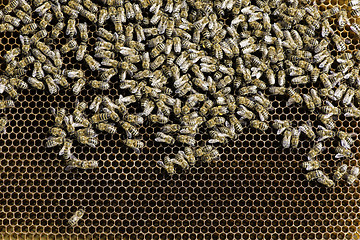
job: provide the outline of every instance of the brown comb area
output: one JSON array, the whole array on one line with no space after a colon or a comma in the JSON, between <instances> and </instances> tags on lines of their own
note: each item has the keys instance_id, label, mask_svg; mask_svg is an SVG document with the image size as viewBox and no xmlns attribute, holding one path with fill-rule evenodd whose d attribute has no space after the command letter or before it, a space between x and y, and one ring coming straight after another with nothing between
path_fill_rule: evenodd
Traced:
<instances>
[{"instance_id":1,"label":"brown comb area","mask_svg":"<svg viewBox=\"0 0 360 240\"><path fill-rule=\"evenodd\" d=\"M358 239L357 229L360 217L359 187L347 187L343 181L332 189L326 189L313 182L307 182L300 164L311 146L308 140L302 140L297 149L284 149L280 147L281 136L277 136L271 128L264 134L247 127L238 140L218 149L222 159L210 165L199 162L187 172L177 174L172 177L166 176L156 165L156 161L162 159L163 154L170 155L178 152L180 146L166 147L154 141L154 134L158 129L146 126L140 129L141 138L147 143L139 155L119 142L120 135L99 135L100 146L96 148L76 145L75 152L80 159L99 160L99 169L64 172L64 160L59 160L57 148L45 149L44 144L54 120L48 108L64 107L69 110L74 108L75 98L70 90L61 89L56 96L34 89L21 91L15 108L6 111L9 124L7 131L0 139L0 238L5 239L70 239L106 239L288 239ZM277 119L295 121L315 121L315 115L309 116L304 108L286 107L286 100L279 97L270 96L274 110L270 120ZM359 159L359 137L360 129L358 121L346 119L342 114L336 124L337 128L358 134L352 151L357 153L354 159ZM330 139L324 143L327 148L319 158L324 165L324 173L329 174L336 164L334 147ZM18 34L14 33L0 33L0 55L19 45ZM70 52L64 59L65 68L83 68L90 79L98 77L73 59L74 52ZM80 207L85 208L85 215L75 228L67 227L67 219ZM347 28L340 35L351 41L348 50L360 49L359 40ZM87 85L78 98L89 103L96 92ZM343 8L348 4L342 1L326 1L320 5L321 10L337 5ZM53 41L53 46L59 48L66 42L61 33L60 38ZM95 42L94 29L90 26L89 41L92 49ZM112 84L111 90L103 93L114 97L120 94ZM357 165L356 160L342 161L352 166ZM311 84L301 90L306 94ZM330 21L335 31L336 22ZM331 54L336 55L335 49ZM51 26L46 30L51 31Z\"/></svg>"}]
</instances>

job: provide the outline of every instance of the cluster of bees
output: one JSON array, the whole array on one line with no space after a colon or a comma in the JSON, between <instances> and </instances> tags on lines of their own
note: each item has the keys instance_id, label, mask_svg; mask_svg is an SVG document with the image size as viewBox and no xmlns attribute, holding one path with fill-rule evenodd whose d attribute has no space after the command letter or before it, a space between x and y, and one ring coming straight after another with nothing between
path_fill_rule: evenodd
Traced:
<instances>
[{"instance_id":1,"label":"cluster of bees","mask_svg":"<svg viewBox=\"0 0 360 240\"><path fill-rule=\"evenodd\" d=\"M127 135L120 141L138 153L146 144L138 139L140 126L146 121L162 129L155 134L155 141L167 145L181 144L182 148L174 157L166 156L156 164L170 174L174 174L177 166L186 171L198 161L212 162L220 158L216 148L238 138L246 126L265 133L271 127L283 135L282 146L296 148L302 139L317 141L307 155L309 160L301 164L308 172L305 177L310 181L315 180L328 187L334 186L336 182L343 178L352 185L359 174L359 167L349 168L342 163L334 172L332 181L321 169L321 164L315 157L323 151L325 139L339 139L336 158L352 158L351 147L354 142L351 133L335 130L335 121L341 113L346 117L359 118L360 83L359 72L360 51L348 52L346 41L330 27L330 20L335 21L340 30L347 26L360 37L360 26L349 21L347 10L335 7L322 11L314 4L307 0L213 0L136 0L103 0L96 2L89 0L11 0L0 12L0 32L19 32L20 46L12 49L3 56L6 67L5 72L0 78L0 92L8 95L0 103L0 109L13 107L18 95L17 90L31 87L57 95L60 88L71 88L74 95L78 95L88 86L95 89L97 93L89 103L77 102L74 110L52 109L55 124L46 143L46 147L59 147L59 155L67 160L66 171L75 168L91 169L98 166L97 162L77 159L72 152L73 141L92 147L98 146L98 132L113 134L122 129ZM270 121L273 110L269 95L279 95L287 99L286 107L304 107L312 114L316 114L319 124L316 130L310 122L302 123L297 127L287 121L277 120ZM68 69L63 62L63 57L74 52L74 58L99 77L90 81L82 69ZM355 17L360 15L359 0L351 0L348 5L353 8L350 14ZM120 96L108 96L102 92L110 89L117 85L121 92ZM89 45L89 27L95 27L95 46ZM80 210L69 221L74 227L85 211ZM197 134L207 134L209 138L206 143L196 143ZM64 36L66 43L60 46L53 46L52 40ZM5 131L6 119L0 119L0 132ZM129 113L129 107L142 108L134 114ZM339 54L335 57L330 53L331 48L335 48ZM306 84L321 85L308 90Z\"/></svg>"}]
</instances>

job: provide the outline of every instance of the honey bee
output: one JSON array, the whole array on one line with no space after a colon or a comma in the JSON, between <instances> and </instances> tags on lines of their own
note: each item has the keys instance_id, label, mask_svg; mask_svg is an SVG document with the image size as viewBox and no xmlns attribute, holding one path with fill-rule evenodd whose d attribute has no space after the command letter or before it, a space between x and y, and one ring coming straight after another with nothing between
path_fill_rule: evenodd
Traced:
<instances>
[{"instance_id":1,"label":"honey bee","mask_svg":"<svg viewBox=\"0 0 360 240\"><path fill-rule=\"evenodd\" d=\"M97 135L96 135L94 130L92 128L86 127L88 128L82 128L75 131L75 135L77 139L80 139L81 136L84 136L92 138L96 138Z\"/></svg>"},{"instance_id":2,"label":"honey bee","mask_svg":"<svg viewBox=\"0 0 360 240\"><path fill-rule=\"evenodd\" d=\"M172 133L179 132L181 128L182 127L178 124L167 124L163 126L161 130L164 133Z\"/></svg>"},{"instance_id":3,"label":"honey bee","mask_svg":"<svg viewBox=\"0 0 360 240\"><path fill-rule=\"evenodd\" d=\"M18 94L14 87L12 87L14 86L10 84L6 84L5 87L5 92L9 94L10 97L16 100L18 99Z\"/></svg>"},{"instance_id":4,"label":"honey bee","mask_svg":"<svg viewBox=\"0 0 360 240\"><path fill-rule=\"evenodd\" d=\"M84 59L87 64L88 64L89 68L93 71L99 70L101 65L100 64L100 63L96 61L93 57L88 54L85 54Z\"/></svg>"},{"instance_id":5,"label":"honey bee","mask_svg":"<svg viewBox=\"0 0 360 240\"><path fill-rule=\"evenodd\" d=\"M282 145L285 148L289 148L291 144L292 132L292 131L288 129L286 130L285 130L283 134Z\"/></svg>"},{"instance_id":6,"label":"honey bee","mask_svg":"<svg viewBox=\"0 0 360 240\"><path fill-rule=\"evenodd\" d=\"M98 161L94 160L86 161L77 159L74 155L71 155L70 160L67 161L67 165L65 169L63 170L68 171L69 171L74 168L89 169L93 169L98 167Z\"/></svg>"},{"instance_id":7,"label":"honey bee","mask_svg":"<svg viewBox=\"0 0 360 240\"><path fill-rule=\"evenodd\" d=\"M354 183L358 178L360 171L358 167L352 167L352 168L346 176L346 180L347 184L351 185L355 184Z\"/></svg>"},{"instance_id":8,"label":"honey bee","mask_svg":"<svg viewBox=\"0 0 360 240\"><path fill-rule=\"evenodd\" d=\"M132 138L134 136L138 136L139 134L139 132L137 128L128 122L124 121L121 121L120 124L121 127L126 131L128 138Z\"/></svg>"},{"instance_id":9,"label":"honey bee","mask_svg":"<svg viewBox=\"0 0 360 240\"><path fill-rule=\"evenodd\" d=\"M28 55L30 51L30 38L27 36L20 35L19 37L21 44L21 52L26 55Z\"/></svg>"},{"instance_id":10,"label":"honey bee","mask_svg":"<svg viewBox=\"0 0 360 240\"><path fill-rule=\"evenodd\" d=\"M99 143L98 139L94 137L90 137L85 135L79 135L78 134L77 139L81 144L87 145L91 147L95 148Z\"/></svg>"},{"instance_id":11,"label":"honey bee","mask_svg":"<svg viewBox=\"0 0 360 240\"><path fill-rule=\"evenodd\" d=\"M51 148L57 146L62 145L64 141L64 137L56 137L52 136L48 138L47 137L46 148Z\"/></svg>"},{"instance_id":12,"label":"honey bee","mask_svg":"<svg viewBox=\"0 0 360 240\"><path fill-rule=\"evenodd\" d=\"M117 105L124 104L126 106L128 105L136 102L136 99L134 95L127 96L125 97L120 94L118 99L115 100L115 102Z\"/></svg>"},{"instance_id":13,"label":"honey bee","mask_svg":"<svg viewBox=\"0 0 360 240\"><path fill-rule=\"evenodd\" d=\"M33 55L39 62L44 63L47 61L47 57L42 53L41 52L41 51L35 48L32 48L31 50ZM45 67L44 70L46 70Z\"/></svg>"},{"instance_id":14,"label":"honey bee","mask_svg":"<svg viewBox=\"0 0 360 240\"><path fill-rule=\"evenodd\" d=\"M337 134L336 134L338 138L339 138L341 142L341 146L342 146L347 149L350 149L353 144L354 144L354 139L353 141L352 136L355 134L350 134L343 131L338 131Z\"/></svg>"},{"instance_id":15,"label":"honey bee","mask_svg":"<svg viewBox=\"0 0 360 240\"><path fill-rule=\"evenodd\" d=\"M164 161L157 161L157 165L162 168L164 168L167 172L168 174L173 175L175 172L174 164L174 160L169 158L168 156L165 156Z\"/></svg>"},{"instance_id":16,"label":"honey bee","mask_svg":"<svg viewBox=\"0 0 360 240\"><path fill-rule=\"evenodd\" d=\"M301 165L305 170L310 171L317 170L319 169L321 165L320 161L316 160L311 160L303 162L302 163Z\"/></svg>"},{"instance_id":17,"label":"honey bee","mask_svg":"<svg viewBox=\"0 0 360 240\"><path fill-rule=\"evenodd\" d=\"M338 166L335 170L333 174L333 179L334 181L338 181L345 176L346 172L347 172L348 166L345 164L341 164L343 165Z\"/></svg>"},{"instance_id":18,"label":"honey bee","mask_svg":"<svg viewBox=\"0 0 360 240\"><path fill-rule=\"evenodd\" d=\"M85 53L87 49L87 44L83 42L79 45L77 52L76 53L76 60L78 61L82 61L84 57Z\"/></svg>"},{"instance_id":19,"label":"honey bee","mask_svg":"<svg viewBox=\"0 0 360 240\"><path fill-rule=\"evenodd\" d=\"M206 122L206 126L209 128L212 128L216 126L217 125L221 125L225 123L226 119L223 117L222 117L216 116L218 117L214 117L209 120Z\"/></svg>"},{"instance_id":20,"label":"honey bee","mask_svg":"<svg viewBox=\"0 0 360 240\"><path fill-rule=\"evenodd\" d=\"M82 218L85 212L85 210L83 209L79 209L81 210L76 211L73 216L72 215L68 221L68 224L72 227L76 227L74 226L78 225L79 220Z\"/></svg>"},{"instance_id":21,"label":"honey bee","mask_svg":"<svg viewBox=\"0 0 360 240\"><path fill-rule=\"evenodd\" d=\"M69 17L76 19L78 18L79 11L74 8L67 5L62 5L61 8L63 12L64 13L68 15L69 15Z\"/></svg>"},{"instance_id":22,"label":"honey bee","mask_svg":"<svg viewBox=\"0 0 360 240\"><path fill-rule=\"evenodd\" d=\"M256 120L251 120L250 122L250 126L254 128L264 132L265 131L269 128L269 125L265 122L258 120L254 119Z\"/></svg>"},{"instance_id":23,"label":"honey bee","mask_svg":"<svg viewBox=\"0 0 360 240\"><path fill-rule=\"evenodd\" d=\"M51 34L51 38L55 38L54 39L58 38L61 32L65 26L64 22L61 21L59 22L54 26L53 26Z\"/></svg>"},{"instance_id":24,"label":"honey bee","mask_svg":"<svg viewBox=\"0 0 360 240\"><path fill-rule=\"evenodd\" d=\"M307 155L309 161L314 159L317 155L321 153L321 152L324 148L322 143L320 142L318 143L316 143L310 150Z\"/></svg>"},{"instance_id":25,"label":"honey bee","mask_svg":"<svg viewBox=\"0 0 360 240\"><path fill-rule=\"evenodd\" d=\"M70 158L71 154L72 142L72 140L65 138L64 141L63 147L61 148L59 152L59 156L63 156L66 160Z\"/></svg>"},{"instance_id":26,"label":"honey bee","mask_svg":"<svg viewBox=\"0 0 360 240\"><path fill-rule=\"evenodd\" d=\"M286 120L282 121L284 120L280 120L276 119L278 120L274 120L272 124L273 128L275 128L277 131L277 135L279 135L283 133L286 129L290 129L291 125L289 121Z\"/></svg>"},{"instance_id":27,"label":"honey bee","mask_svg":"<svg viewBox=\"0 0 360 240\"><path fill-rule=\"evenodd\" d=\"M180 143L186 144L191 146L195 146L196 142L195 138L192 136L179 134L179 136L178 134L176 140Z\"/></svg>"},{"instance_id":28,"label":"honey bee","mask_svg":"<svg viewBox=\"0 0 360 240\"><path fill-rule=\"evenodd\" d=\"M68 53L70 51L75 50L78 46L77 42L73 39L70 40L70 41L63 45L60 49L61 53L64 54Z\"/></svg>"},{"instance_id":29,"label":"honey bee","mask_svg":"<svg viewBox=\"0 0 360 240\"><path fill-rule=\"evenodd\" d=\"M219 159L220 155L218 151L215 149L211 149L213 150L210 150L206 152L201 156L201 160L204 162L210 163L211 162L215 160Z\"/></svg>"},{"instance_id":30,"label":"honey bee","mask_svg":"<svg viewBox=\"0 0 360 240\"><path fill-rule=\"evenodd\" d=\"M300 94L295 91L294 89L290 88L286 89L286 92L289 96L290 97L286 104L288 106L292 105L294 103L301 105L303 101L303 100Z\"/></svg>"},{"instance_id":31,"label":"honey bee","mask_svg":"<svg viewBox=\"0 0 360 240\"><path fill-rule=\"evenodd\" d=\"M344 108L344 116L347 117L352 117L359 118L360 116L360 110L353 105L352 105L349 107Z\"/></svg>"},{"instance_id":32,"label":"honey bee","mask_svg":"<svg viewBox=\"0 0 360 240\"><path fill-rule=\"evenodd\" d=\"M312 125L311 127L310 123L306 123L302 124L299 128L299 130L305 134L310 140L314 140L315 138L315 134L313 130L312 129Z\"/></svg>"},{"instance_id":33,"label":"honey bee","mask_svg":"<svg viewBox=\"0 0 360 240\"><path fill-rule=\"evenodd\" d=\"M141 107L143 108L143 112L140 114L143 116L149 116L153 111L155 107L155 103L152 101L148 99L142 99L141 102Z\"/></svg>"},{"instance_id":34,"label":"honey bee","mask_svg":"<svg viewBox=\"0 0 360 240\"><path fill-rule=\"evenodd\" d=\"M14 31L14 27L11 24L7 23L2 23L4 24L0 24L0 32L12 32ZM24 25L20 30L22 34L27 34L31 32L33 31L28 29L31 27L29 26L26 27L26 29Z\"/></svg>"},{"instance_id":35,"label":"honey bee","mask_svg":"<svg viewBox=\"0 0 360 240\"><path fill-rule=\"evenodd\" d=\"M306 174L305 175L306 179L309 181L317 180L319 178L324 176L325 174L324 175L323 171L319 170L314 170L312 171L311 171Z\"/></svg>"},{"instance_id":36,"label":"honey bee","mask_svg":"<svg viewBox=\"0 0 360 240\"><path fill-rule=\"evenodd\" d=\"M57 110L53 108L50 108L50 109L52 113L55 117L55 126L61 126L63 122L66 115L66 110L63 108L58 108Z\"/></svg>"},{"instance_id":37,"label":"honey bee","mask_svg":"<svg viewBox=\"0 0 360 240\"><path fill-rule=\"evenodd\" d=\"M335 158L341 158L343 157L348 158L352 158L353 156L353 154L350 149L346 149L345 147L339 146L335 148L335 152L337 153L335 156Z\"/></svg>"},{"instance_id":38,"label":"honey bee","mask_svg":"<svg viewBox=\"0 0 360 240\"><path fill-rule=\"evenodd\" d=\"M24 68L29 65L33 63L35 60L36 59L32 56L27 56L25 57L21 60L18 62L18 67L20 68Z\"/></svg>"},{"instance_id":39,"label":"honey bee","mask_svg":"<svg viewBox=\"0 0 360 240\"><path fill-rule=\"evenodd\" d=\"M331 129L330 130L335 128L335 123L333 119L332 120L331 116L323 114L320 114L319 117L319 121L320 119L321 123L323 123L327 129Z\"/></svg>"},{"instance_id":40,"label":"honey bee","mask_svg":"<svg viewBox=\"0 0 360 240\"><path fill-rule=\"evenodd\" d=\"M44 30L49 25L53 18L53 14L51 13L46 13L42 18L40 22L39 23L39 28Z\"/></svg>"},{"instance_id":41,"label":"honey bee","mask_svg":"<svg viewBox=\"0 0 360 240\"><path fill-rule=\"evenodd\" d=\"M125 139L127 140L123 140L124 144L129 147L133 149L136 153L140 153L140 148L143 148L145 144L141 141L137 139Z\"/></svg>"},{"instance_id":42,"label":"honey bee","mask_svg":"<svg viewBox=\"0 0 360 240\"><path fill-rule=\"evenodd\" d=\"M312 97L307 94L303 94L302 96L306 106L310 112L314 112L315 108L315 103L313 101Z\"/></svg>"},{"instance_id":43,"label":"honey bee","mask_svg":"<svg viewBox=\"0 0 360 240\"><path fill-rule=\"evenodd\" d=\"M104 122L99 122L101 123L96 124L96 128L101 131L103 131L111 134L115 134L117 131L117 129L114 124L112 124Z\"/></svg>"},{"instance_id":44,"label":"honey bee","mask_svg":"<svg viewBox=\"0 0 360 240\"><path fill-rule=\"evenodd\" d=\"M28 88L28 84L24 81L21 79L17 77L14 77L9 79L9 83L13 86L19 89L26 89ZM5 87L6 89L6 86Z\"/></svg>"},{"instance_id":45,"label":"honey bee","mask_svg":"<svg viewBox=\"0 0 360 240\"><path fill-rule=\"evenodd\" d=\"M269 87L269 92L273 95L285 95L287 90L285 87L279 87L271 86L273 87Z\"/></svg>"},{"instance_id":46,"label":"honey bee","mask_svg":"<svg viewBox=\"0 0 360 240\"><path fill-rule=\"evenodd\" d=\"M198 130L196 125L187 125L189 126L184 126L180 129L180 133L183 134L191 135L194 136L197 132L198 134Z\"/></svg>"},{"instance_id":47,"label":"honey bee","mask_svg":"<svg viewBox=\"0 0 360 240\"><path fill-rule=\"evenodd\" d=\"M8 122L6 118L4 117L2 118L0 118L0 134L5 134L6 132L6 126Z\"/></svg>"},{"instance_id":48,"label":"honey bee","mask_svg":"<svg viewBox=\"0 0 360 240\"><path fill-rule=\"evenodd\" d=\"M109 80L118 73L118 70L115 68L111 68L105 71L100 75L100 79L105 82L111 81Z\"/></svg>"},{"instance_id":49,"label":"honey bee","mask_svg":"<svg viewBox=\"0 0 360 240\"><path fill-rule=\"evenodd\" d=\"M158 142L162 142L167 144L172 145L175 143L175 139L171 136L167 134L161 132L157 132L159 133L156 133L156 136L155 141Z\"/></svg>"},{"instance_id":50,"label":"honey bee","mask_svg":"<svg viewBox=\"0 0 360 240\"><path fill-rule=\"evenodd\" d=\"M99 10L98 25L102 27L103 27L105 23L110 17L110 16L107 9L106 8L102 8Z\"/></svg>"},{"instance_id":51,"label":"honey bee","mask_svg":"<svg viewBox=\"0 0 360 240\"><path fill-rule=\"evenodd\" d=\"M57 20L58 21L60 22L64 20L64 15L61 9L61 4L60 6L59 2L55 1L55 2L51 4L51 8Z\"/></svg>"},{"instance_id":52,"label":"honey bee","mask_svg":"<svg viewBox=\"0 0 360 240\"><path fill-rule=\"evenodd\" d=\"M115 112L115 108L110 108L112 107L108 108L104 107L103 110L104 112L109 114L110 119L115 122L120 122L121 119L120 119L119 115ZM126 112L126 107L125 110Z\"/></svg>"},{"instance_id":53,"label":"honey bee","mask_svg":"<svg viewBox=\"0 0 360 240\"><path fill-rule=\"evenodd\" d=\"M102 28L98 28L98 32L97 30L96 33L99 37L106 39L107 41L114 42L116 39L115 35L109 31L104 28L100 27Z\"/></svg>"},{"instance_id":54,"label":"honey bee","mask_svg":"<svg viewBox=\"0 0 360 240\"><path fill-rule=\"evenodd\" d=\"M217 107L212 107L209 112L210 112L210 115L213 116L217 116L227 114L229 112L227 107L225 106L215 106Z\"/></svg>"},{"instance_id":55,"label":"honey bee","mask_svg":"<svg viewBox=\"0 0 360 240\"><path fill-rule=\"evenodd\" d=\"M32 9L29 3L25 0L22 0L18 1L19 6L21 7L23 11L28 12L30 12Z\"/></svg>"},{"instance_id":56,"label":"honey bee","mask_svg":"<svg viewBox=\"0 0 360 240\"><path fill-rule=\"evenodd\" d=\"M8 63L14 60L21 52L20 48L15 48L7 52L6 53L4 56L5 61Z\"/></svg>"},{"instance_id":57,"label":"honey bee","mask_svg":"<svg viewBox=\"0 0 360 240\"><path fill-rule=\"evenodd\" d=\"M320 107L322 105L322 101L318 94L316 90L312 88L311 90L310 88L310 93L312 100L315 105L315 107Z\"/></svg>"},{"instance_id":58,"label":"honey bee","mask_svg":"<svg viewBox=\"0 0 360 240\"><path fill-rule=\"evenodd\" d=\"M144 121L143 117L139 116L140 115L129 114L125 114L123 118L123 120L124 120L132 124L138 125L142 125Z\"/></svg>"},{"instance_id":59,"label":"honey bee","mask_svg":"<svg viewBox=\"0 0 360 240\"><path fill-rule=\"evenodd\" d=\"M175 156L175 160L174 163L180 166L182 169L187 170L188 170L190 166L189 167L189 163L186 161L185 157L185 153L183 151L179 151Z\"/></svg>"},{"instance_id":60,"label":"honey bee","mask_svg":"<svg viewBox=\"0 0 360 240\"><path fill-rule=\"evenodd\" d=\"M3 18L2 19L3 21L8 23L14 26L15 27L19 27L20 25L21 20L19 18L11 16L12 15L5 15L1 17Z\"/></svg>"},{"instance_id":61,"label":"honey bee","mask_svg":"<svg viewBox=\"0 0 360 240\"><path fill-rule=\"evenodd\" d=\"M91 80L89 83L89 85L93 88L103 90L108 90L110 87L110 85L106 82L95 80Z\"/></svg>"},{"instance_id":62,"label":"honey bee","mask_svg":"<svg viewBox=\"0 0 360 240\"><path fill-rule=\"evenodd\" d=\"M169 117L168 119L167 117L163 115L158 115L152 114L149 116L149 120L154 123L165 124L169 121Z\"/></svg>"},{"instance_id":63,"label":"honey bee","mask_svg":"<svg viewBox=\"0 0 360 240\"><path fill-rule=\"evenodd\" d=\"M324 127L320 125L319 126L319 130L316 131L317 136L319 137L317 141L322 141L326 139L333 138L335 137L335 132L334 132L331 130L329 130Z\"/></svg>"},{"instance_id":64,"label":"honey bee","mask_svg":"<svg viewBox=\"0 0 360 240\"><path fill-rule=\"evenodd\" d=\"M85 78L79 78L75 83L72 88L72 90L75 95L79 95L84 86L85 86L86 82Z\"/></svg>"},{"instance_id":65,"label":"honey bee","mask_svg":"<svg viewBox=\"0 0 360 240\"><path fill-rule=\"evenodd\" d=\"M317 178L318 183L319 183L326 186L327 187L333 187L335 185L334 181L330 179L327 175L323 174L325 175L320 176L322 177Z\"/></svg>"},{"instance_id":66,"label":"honey bee","mask_svg":"<svg viewBox=\"0 0 360 240\"><path fill-rule=\"evenodd\" d=\"M61 68L61 67L63 63L61 55L59 50L58 49L54 49L54 59L53 57L54 64L55 66Z\"/></svg>"},{"instance_id":67,"label":"honey bee","mask_svg":"<svg viewBox=\"0 0 360 240\"><path fill-rule=\"evenodd\" d=\"M334 43L336 46L337 50L341 52L346 50L346 46L344 41L339 35L335 34L333 34L332 37L332 39Z\"/></svg>"},{"instance_id":68,"label":"honey bee","mask_svg":"<svg viewBox=\"0 0 360 240\"><path fill-rule=\"evenodd\" d=\"M348 88L343 98L342 102L346 107L346 105L350 105L352 103L354 95L355 95L355 92L353 88Z\"/></svg>"},{"instance_id":69,"label":"honey bee","mask_svg":"<svg viewBox=\"0 0 360 240\"><path fill-rule=\"evenodd\" d=\"M37 48L47 56L51 58L52 59L56 58L55 57L55 53L51 50L49 46L48 46L43 42L37 41L35 44L36 48Z\"/></svg>"},{"instance_id":70,"label":"honey bee","mask_svg":"<svg viewBox=\"0 0 360 240\"><path fill-rule=\"evenodd\" d=\"M206 145L201 147L196 148L194 152L196 157L201 157L213 150L213 147L210 145Z\"/></svg>"},{"instance_id":71,"label":"honey bee","mask_svg":"<svg viewBox=\"0 0 360 240\"><path fill-rule=\"evenodd\" d=\"M20 19L24 24L30 24L33 20L30 15L23 11L19 9L16 9L15 12L15 14L19 20Z\"/></svg>"},{"instance_id":72,"label":"honey bee","mask_svg":"<svg viewBox=\"0 0 360 240\"><path fill-rule=\"evenodd\" d=\"M40 6L39 6L33 11L39 14L39 16L43 16L45 14L50 10L51 6L50 2L46 2Z\"/></svg>"},{"instance_id":73,"label":"honey bee","mask_svg":"<svg viewBox=\"0 0 360 240\"><path fill-rule=\"evenodd\" d=\"M18 64L17 60L15 58L14 60L7 64L6 68L5 69L5 74L9 76L15 75L14 74L14 72Z\"/></svg>"},{"instance_id":74,"label":"honey bee","mask_svg":"<svg viewBox=\"0 0 360 240\"><path fill-rule=\"evenodd\" d=\"M84 75L84 71L75 69L69 69L71 70L67 70L63 71L63 74L70 78L74 79L75 78L82 78L86 75ZM57 68L53 69L56 70L56 69Z\"/></svg>"},{"instance_id":75,"label":"honey bee","mask_svg":"<svg viewBox=\"0 0 360 240\"><path fill-rule=\"evenodd\" d=\"M309 76L297 76L299 77L295 77L291 79L291 83L295 85L303 84L307 84L308 83L310 79Z\"/></svg>"}]
</instances>

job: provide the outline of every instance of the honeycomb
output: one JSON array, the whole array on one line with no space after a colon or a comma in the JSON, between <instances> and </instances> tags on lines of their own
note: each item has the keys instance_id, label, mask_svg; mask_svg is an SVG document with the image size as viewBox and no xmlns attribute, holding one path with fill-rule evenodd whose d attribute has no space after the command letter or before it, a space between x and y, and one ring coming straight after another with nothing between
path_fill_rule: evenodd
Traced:
<instances>
[{"instance_id":1,"label":"honeycomb","mask_svg":"<svg viewBox=\"0 0 360 240\"><path fill-rule=\"evenodd\" d=\"M219 149L221 160L211 164L199 162L188 171L169 177L155 164L165 154L172 156L179 151L180 146L166 147L154 141L154 135L159 129L146 125L140 128L141 139L147 143L139 155L119 142L120 134L108 135L99 135L100 146L96 148L76 145L74 151L80 159L99 160L99 169L64 172L65 160L60 160L55 149L45 149L44 144L53 121L49 108L63 107L69 110L74 108L75 98L70 90L61 89L57 96L33 89L21 91L15 108L7 110L6 115L9 121L7 132L0 138L0 235L2 239L189 239L360 239L358 230L360 214L359 187L349 187L342 183L332 189L321 188L318 184L306 181L300 164L311 146L309 140L300 141L298 149L284 149L280 146L281 137L269 128L264 134L247 127L240 138ZM274 110L270 120L277 119L295 121L316 121L316 116L307 114L304 108L286 107L286 101L281 96L270 96ZM324 172L329 174L336 165L334 145L329 139L325 144L327 149L318 159L324 163ZM18 46L20 41L16 33L0 33L0 54ZM360 126L356 120L350 120L342 115L336 123L336 128L360 134ZM63 61L67 68L84 69L87 77L96 78L86 67L76 62L71 51ZM81 205L85 210L85 215L76 228L67 227L67 220ZM357 38L346 28L340 35L350 41L349 50L360 49ZM78 98L90 103L96 91L87 85ZM333 6L347 7L347 2L333 0L319 3L321 11ZM114 97L120 94L115 83L111 82L111 90L103 93ZM352 151L357 153L354 159L359 159L360 140L358 135ZM66 41L61 34L59 39L54 39L53 46L59 48ZM95 43L94 28L90 28L89 36L91 49ZM357 160L343 162L355 167ZM311 84L301 90L306 94ZM336 30L336 22L332 21L332 27Z\"/></svg>"}]
</instances>

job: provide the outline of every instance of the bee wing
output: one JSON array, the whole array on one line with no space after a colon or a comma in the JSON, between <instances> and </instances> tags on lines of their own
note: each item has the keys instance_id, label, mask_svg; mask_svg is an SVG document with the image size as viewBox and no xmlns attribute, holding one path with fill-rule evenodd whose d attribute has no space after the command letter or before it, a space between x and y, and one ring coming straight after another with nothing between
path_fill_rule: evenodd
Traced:
<instances>
[{"instance_id":1,"label":"bee wing","mask_svg":"<svg viewBox=\"0 0 360 240\"><path fill-rule=\"evenodd\" d=\"M166 167L163 161L157 161L157 165L162 168L166 168Z\"/></svg>"},{"instance_id":2,"label":"bee wing","mask_svg":"<svg viewBox=\"0 0 360 240\"><path fill-rule=\"evenodd\" d=\"M50 110L53 115L56 115L56 109L52 107L50 107Z\"/></svg>"},{"instance_id":3,"label":"bee wing","mask_svg":"<svg viewBox=\"0 0 360 240\"><path fill-rule=\"evenodd\" d=\"M60 149L59 154L61 157L65 152L65 145L62 145L64 146Z\"/></svg>"},{"instance_id":4,"label":"bee wing","mask_svg":"<svg viewBox=\"0 0 360 240\"><path fill-rule=\"evenodd\" d=\"M83 124L79 123L75 123L71 124L76 128L79 127L85 127Z\"/></svg>"},{"instance_id":5,"label":"bee wing","mask_svg":"<svg viewBox=\"0 0 360 240\"><path fill-rule=\"evenodd\" d=\"M5 86L4 84L0 84L0 94L4 92L6 87Z\"/></svg>"},{"instance_id":6,"label":"bee wing","mask_svg":"<svg viewBox=\"0 0 360 240\"><path fill-rule=\"evenodd\" d=\"M133 147L132 149L138 154L140 154L140 149L138 148Z\"/></svg>"},{"instance_id":7,"label":"bee wing","mask_svg":"<svg viewBox=\"0 0 360 240\"><path fill-rule=\"evenodd\" d=\"M341 158L346 157L346 156L340 153L337 153L335 156L335 158Z\"/></svg>"},{"instance_id":8,"label":"bee wing","mask_svg":"<svg viewBox=\"0 0 360 240\"><path fill-rule=\"evenodd\" d=\"M290 97L286 103L286 107L288 107L294 104L295 102L295 100L291 98Z\"/></svg>"},{"instance_id":9,"label":"bee wing","mask_svg":"<svg viewBox=\"0 0 360 240\"><path fill-rule=\"evenodd\" d=\"M217 143L221 142L220 141L216 139L212 139L208 140L208 143L212 144Z\"/></svg>"},{"instance_id":10,"label":"bee wing","mask_svg":"<svg viewBox=\"0 0 360 240\"><path fill-rule=\"evenodd\" d=\"M163 138L159 137L155 138L155 141L158 142L163 142L164 141Z\"/></svg>"},{"instance_id":11,"label":"bee wing","mask_svg":"<svg viewBox=\"0 0 360 240\"><path fill-rule=\"evenodd\" d=\"M344 138L342 141L341 139L341 146L342 146L347 149L350 149L351 147L348 142L348 140L347 142Z\"/></svg>"},{"instance_id":12,"label":"bee wing","mask_svg":"<svg viewBox=\"0 0 360 240\"><path fill-rule=\"evenodd\" d=\"M66 125L70 124L70 120L68 116L65 116L64 119L64 121Z\"/></svg>"},{"instance_id":13,"label":"bee wing","mask_svg":"<svg viewBox=\"0 0 360 240\"><path fill-rule=\"evenodd\" d=\"M287 128L280 128L282 129L278 129L277 134L278 135L282 134L285 130ZM263 120L262 119L262 121L263 121Z\"/></svg>"},{"instance_id":14,"label":"bee wing","mask_svg":"<svg viewBox=\"0 0 360 240\"><path fill-rule=\"evenodd\" d=\"M64 170L65 171L69 171L75 168L75 167L71 165L67 165Z\"/></svg>"}]
</instances>

